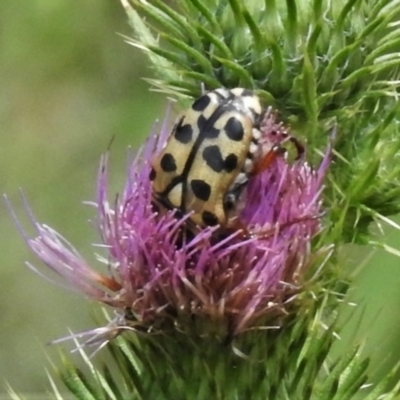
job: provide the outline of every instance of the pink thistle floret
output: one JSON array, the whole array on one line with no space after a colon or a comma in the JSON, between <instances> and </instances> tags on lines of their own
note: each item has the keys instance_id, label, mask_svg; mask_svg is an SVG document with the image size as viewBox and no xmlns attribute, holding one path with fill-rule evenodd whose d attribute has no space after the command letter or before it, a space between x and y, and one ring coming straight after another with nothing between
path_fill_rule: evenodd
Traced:
<instances>
[{"instance_id":1,"label":"pink thistle floret","mask_svg":"<svg viewBox=\"0 0 400 400\"><path fill-rule=\"evenodd\" d=\"M93 269L66 240L51 229L34 221L38 235L33 239L26 237L28 245L45 264L91 298L115 308L119 314L116 322L121 329L134 329L150 332L175 329L200 335L234 335L272 321L275 316L286 313L291 299L295 298L304 283L304 272L312 262L311 241L321 229L320 223L322 182L330 161L329 149L318 168L314 170L304 159L289 163L284 157L280 157L265 171L251 178L247 187L239 219L252 235L245 237L238 231L216 241L215 234L218 227L203 229L191 239L183 240L182 233L190 214L178 218L173 210L159 216L151 207L152 189L149 179L151 159L160 152L169 136L165 124L158 135L151 135L128 168L128 176L123 192L110 204L108 198L108 156L103 157L99 173L97 198L98 226L106 253L107 272L100 273ZM281 128L271 116L264 135Z\"/></svg>"}]
</instances>

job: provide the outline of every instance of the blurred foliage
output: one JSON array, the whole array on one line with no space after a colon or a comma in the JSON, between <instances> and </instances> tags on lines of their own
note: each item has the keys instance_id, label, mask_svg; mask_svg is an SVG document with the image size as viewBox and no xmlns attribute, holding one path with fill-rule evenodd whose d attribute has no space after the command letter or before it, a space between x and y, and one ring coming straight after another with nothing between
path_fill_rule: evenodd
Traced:
<instances>
[{"instance_id":1,"label":"blurred foliage","mask_svg":"<svg viewBox=\"0 0 400 400\"><path fill-rule=\"evenodd\" d=\"M80 204L84 200L93 200L99 157L107 148L112 137L116 136L111 148L111 160L116 192L125 176L126 147L138 145L148 133L155 119L162 116L165 97L150 92L140 77L149 75L142 55L124 42L117 32L127 35L131 32L123 9L117 0L78 0L74 2L63 0L1 0L0 5L0 84L1 170L0 183L2 192L7 193L21 216L23 212L17 191L22 187L39 220L47 223L65 235L91 260L91 249L82 245L98 241L95 230L86 220L94 216L93 210ZM0 374L17 392L40 393L48 386L44 369L49 366L45 351L51 356L56 349L44 347L46 342L66 334L68 326L76 332L93 326L87 304L79 294L59 289L23 268L24 260L33 260L11 222L8 212L2 203L0 223L2 250L0 305L1 321ZM352 298L365 305L363 314L352 318L354 324L345 331L343 346L348 338L369 336L371 340L365 350L372 355L377 366L388 356L399 360L398 336L400 324L397 308L399 297L400 276L398 259L383 252L375 253L361 277ZM360 258L365 260L365 248L351 247L342 262L345 267ZM399 232L390 232L389 243L399 248Z\"/></svg>"},{"instance_id":2,"label":"blurred foliage","mask_svg":"<svg viewBox=\"0 0 400 400\"><path fill-rule=\"evenodd\" d=\"M38 218L60 231L86 255L92 254L88 243L99 241L96 232L87 220L95 215L92 208L82 205L82 200L94 200L97 171L100 158L115 134L111 150L111 159L114 187L118 191L125 176L126 148L130 145L135 148L148 133L155 119L163 116L166 101L164 96L149 92L148 86L140 77L148 74L142 55L124 42L118 33L126 34L130 32L125 13L117 0L81 0L70 2L63 0L1 0L0 5L0 118L1 135L0 180L1 193L7 193L19 215L24 216L18 191L21 186ZM45 367L49 367L45 352L54 353L55 349L44 345L51 340L66 334L68 327L77 332L93 326L88 304L79 294L59 289L24 268L24 260L34 261L14 227L2 200L0 226L2 267L1 272L0 311L1 317L0 376L11 384L17 392L42 393L47 385Z\"/></svg>"}]
</instances>

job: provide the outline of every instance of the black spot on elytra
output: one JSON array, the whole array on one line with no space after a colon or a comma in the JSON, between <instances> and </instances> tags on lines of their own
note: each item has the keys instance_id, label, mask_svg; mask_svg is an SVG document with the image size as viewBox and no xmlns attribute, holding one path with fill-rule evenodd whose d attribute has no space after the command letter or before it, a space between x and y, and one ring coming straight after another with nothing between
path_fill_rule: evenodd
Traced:
<instances>
[{"instance_id":1,"label":"black spot on elytra","mask_svg":"<svg viewBox=\"0 0 400 400\"><path fill-rule=\"evenodd\" d=\"M171 153L165 153L162 158L160 162L160 165L164 172L171 172L176 171L177 168L175 160Z\"/></svg>"},{"instance_id":2,"label":"black spot on elytra","mask_svg":"<svg viewBox=\"0 0 400 400\"><path fill-rule=\"evenodd\" d=\"M204 111L204 110L209 104L211 100L209 96L208 95L204 95L195 101L192 106L192 109L199 112Z\"/></svg>"},{"instance_id":3,"label":"black spot on elytra","mask_svg":"<svg viewBox=\"0 0 400 400\"><path fill-rule=\"evenodd\" d=\"M187 125L181 125L177 127L174 135L176 140L181 143L185 144L189 143L192 139L193 135L193 130L191 125L189 124L185 124Z\"/></svg>"},{"instance_id":4,"label":"black spot on elytra","mask_svg":"<svg viewBox=\"0 0 400 400\"><path fill-rule=\"evenodd\" d=\"M232 153L226 157L226 158L224 162L224 169L228 172L230 172L236 169L238 163L238 159L236 155Z\"/></svg>"},{"instance_id":5,"label":"black spot on elytra","mask_svg":"<svg viewBox=\"0 0 400 400\"><path fill-rule=\"evenodd\" d=\"M190 183L191 188L195 196L199 199L203 201L207 201L210 197L211 192L211 188L209 184L202 180L193 179Z\"/></svg>"},{"instance_id":6,"label":"black spot on elytra","mask_svg":"<svg viewBox=\"0 0 400 400\"><path fill-rule=\"evenodd\" d=\"M208 226L214 226L218 224L218 219L215 214L212 213L208 211L203 211L202 216L203 222Z\"/></svg>"},{"instance_id":7,"label":"black spot on elytra","mask_svg":"<svg viewBox=\"0 0 400 400\"><path fill-rule=\"evenodd\" d=\"M217 172L221 172L224 168L225 164L220 150L218 146L216 145L212 145L205 148L204 148L202 156L207 165L214 171Z\"/></svg>"},{"instance_id":8,"label":"black spot on elytra","mask_svg":"<svg viewBox=\"0 0 400 400\"><path fill-rule=\"evenodd\" d=\"M225 131L228 137L232 140L236 141L240 141L242 140L244 135L244 131L242 123L237 118L233 117L230 117L225 126Z\"/></svg>"},{"instance_id":9,"label":"black spot on elytra","mask_svg":"<svg viewBox=\"0 0 400 400\"><path fill-rule=\"evenodd\" d=\"M156 176L156 170L155 172L154 168L153 169L152 167L149 175L149 179L150 181L154 181L154 180Z\"/></svg>"},{"instance_id":10,"label":"black spot on elytra","mask_svg":"<svg viewBox=\"0 0 400 400\"><path fill-rule=\"evenodd\" d=\"M197 121L198 128L204 138L212 139L217 138L220 132L219 129L216 128L212 126L207 126L208 120L202 115L200 115Z\"/></svg>"},{"instance_id":11,"label":"black spot on elytra","mask_svg":"<svg viewBox=\"0 0 400 400\"><path fill-rule=\"evenodd\" d=\"M212 145L207 147L203 150L203 158L207 165L214 171L218 173L222 172L224 170L230 172L237 168L238 163L238 159L236 155L232 153L230 154L224 159L218 146L216 145Z\"/></svg>"}]
</instances>

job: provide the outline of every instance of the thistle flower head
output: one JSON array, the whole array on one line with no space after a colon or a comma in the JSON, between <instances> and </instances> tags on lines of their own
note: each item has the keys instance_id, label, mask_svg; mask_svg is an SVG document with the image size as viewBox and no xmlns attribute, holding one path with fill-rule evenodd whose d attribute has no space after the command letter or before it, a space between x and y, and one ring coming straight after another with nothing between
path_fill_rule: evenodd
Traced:
<instances>
[{"instance_id":1,"label":"thistle flower head","mask_svg":"<svg viewBox=\"0 0 400 400\"><path fill-rule=\"evenodd\" d=\"M144 0L121 0L128 14L135 36L127 42L146 51L157 73L156 78L150 81L158 88L168 93L185 94L196 97L199 93L199 82L203 82L209 90L223 85L229 87L244 85L250 88L257 88L266 99L294 122L298 121L298 128L315 144L317 139L318 121L332 117L347 118L357 113L364 113L369 116L375 106L371 98L379 98L384 104L396 92L399 58L396 48L398 33L398 3L390 0L351 2L341 0L333 1L246 1L240 0L180 1L173 8L160 1L149 2ZM160 47L160 40L168 46ZM384 73L388 74L392 80L386 79Z\"/></svg>"},{"instance_id":2,"label":"thistle flower head","mask_svg":"<svg viewBox=\"0 0 400 400\"><path fill-rule=\"evenodd\" d=\"M332 213L329 218L335 227L335 242L349 242L364 243L368 240L370 224L374 219L399 214L400 194L397 184L392 184L392 177L399 176L396 159L400 146L398 117L399 111L398 95L400 54L397 50L400 31L398 2L390 0L338 1L246 1L240 0L194 1L182 0L170 6L161 1L121 0L133 31L133 38L127 38L127 42L145 51L156 74L149 80L157 89L175 98L198 97L202 83L205 88L245 86L254 90L269 104L273 106L310 148L321 148L326 142L332 120L338 125L338 134L334 149L341 155L329 171L334 182L328 193ZM314 152L310 152L309 159L315 163Z\"/></svg>"},{"instance_id":3,"label":"thistle flower head","mask_svg":"<svg viewBox=\"0 0 400 400\"><path fill-rule=\"evenodd\" d=\"M116 309L119 315L110 328L114 332L116 327L146 331L165 331L176 329L198 335L232 336L265 323L271 323L276 316L287 312L290 302L304 282L304 271L310 264L310 242L320 229L322 179L329 163L329 154L326 155L318 169L314 169L303 160L290 163L284 158L279 158L266 170L250 179L238 218L252 235L244 238L240 229L221 239L216 239L217 227L205 228L187 240L182 235L191 213L180 217L173 209L160 215L151 207L152 187L149 178L151 160L164 146L169 133L164 123L158 135L152 134L129 166L127 180L123 191L111 204L108 199L108 155L103 157L99 172L97 198L98 226L107 257L101 259L107 263L107 273L100 273L91 267L65 239L50 228L34 221L37 231L37 237L27 239L28 245L45 264L88 296ZM263 127L264 139L284 128L276 122L274 113L269 113Z\"/></svg>"}]
</instances>

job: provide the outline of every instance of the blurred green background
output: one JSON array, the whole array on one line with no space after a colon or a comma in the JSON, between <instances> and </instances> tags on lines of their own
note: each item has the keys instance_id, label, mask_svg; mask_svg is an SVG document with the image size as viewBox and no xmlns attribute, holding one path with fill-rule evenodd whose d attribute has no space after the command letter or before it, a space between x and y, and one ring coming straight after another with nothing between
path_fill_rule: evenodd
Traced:
<instances>
[{"instance_id":1,"label":"blurred green background","mask_svg":"<svg viewBox=\"0 0 400 400\"><path fill-rule=\"evenodd\" d=\"M143 55L125 42L118 33L131 35L127 20L118 0L0 0L0 148L1 192L7 194L20 217L28 225L18 191L22 188L39 221L46 223L64 235L92 262L91 245L99 240L88 220L94 216L94 210L82 204L83 200L94 200L96 177L100 157L115 134L111 150L111 176L115 193L121 188L125 177L126 147L140 145L155 119L163 116L166 100L163 95L149 91L149 86L140 77L152 76ZM45 368L52 369L48 357L58 363L57 346L45 347L48 341L66 335L68 327L76 333L94 326L90 313L90 304L80 294L51 285L24 267L26 259L41 266L28 251L12 222L8 211L1 201L0 233L1 237L0 344L0 376L19 393L43 394L48 386ZM373 354L375 365L388 356L399 360L400 304L400 272L398 258L377 251L371 258L357 282L357 289L352 292L352 298L363 304L343 335L338 351L347 347L356 330L359 338L369 336L366 353ZM352 269L369 256L366 248L349 248L343 256L343 263ZM387 229L389 243L399 248L399 234ZM4 383L0 388L0 393L7 391Z\"/></svg>"}]
</instances>

